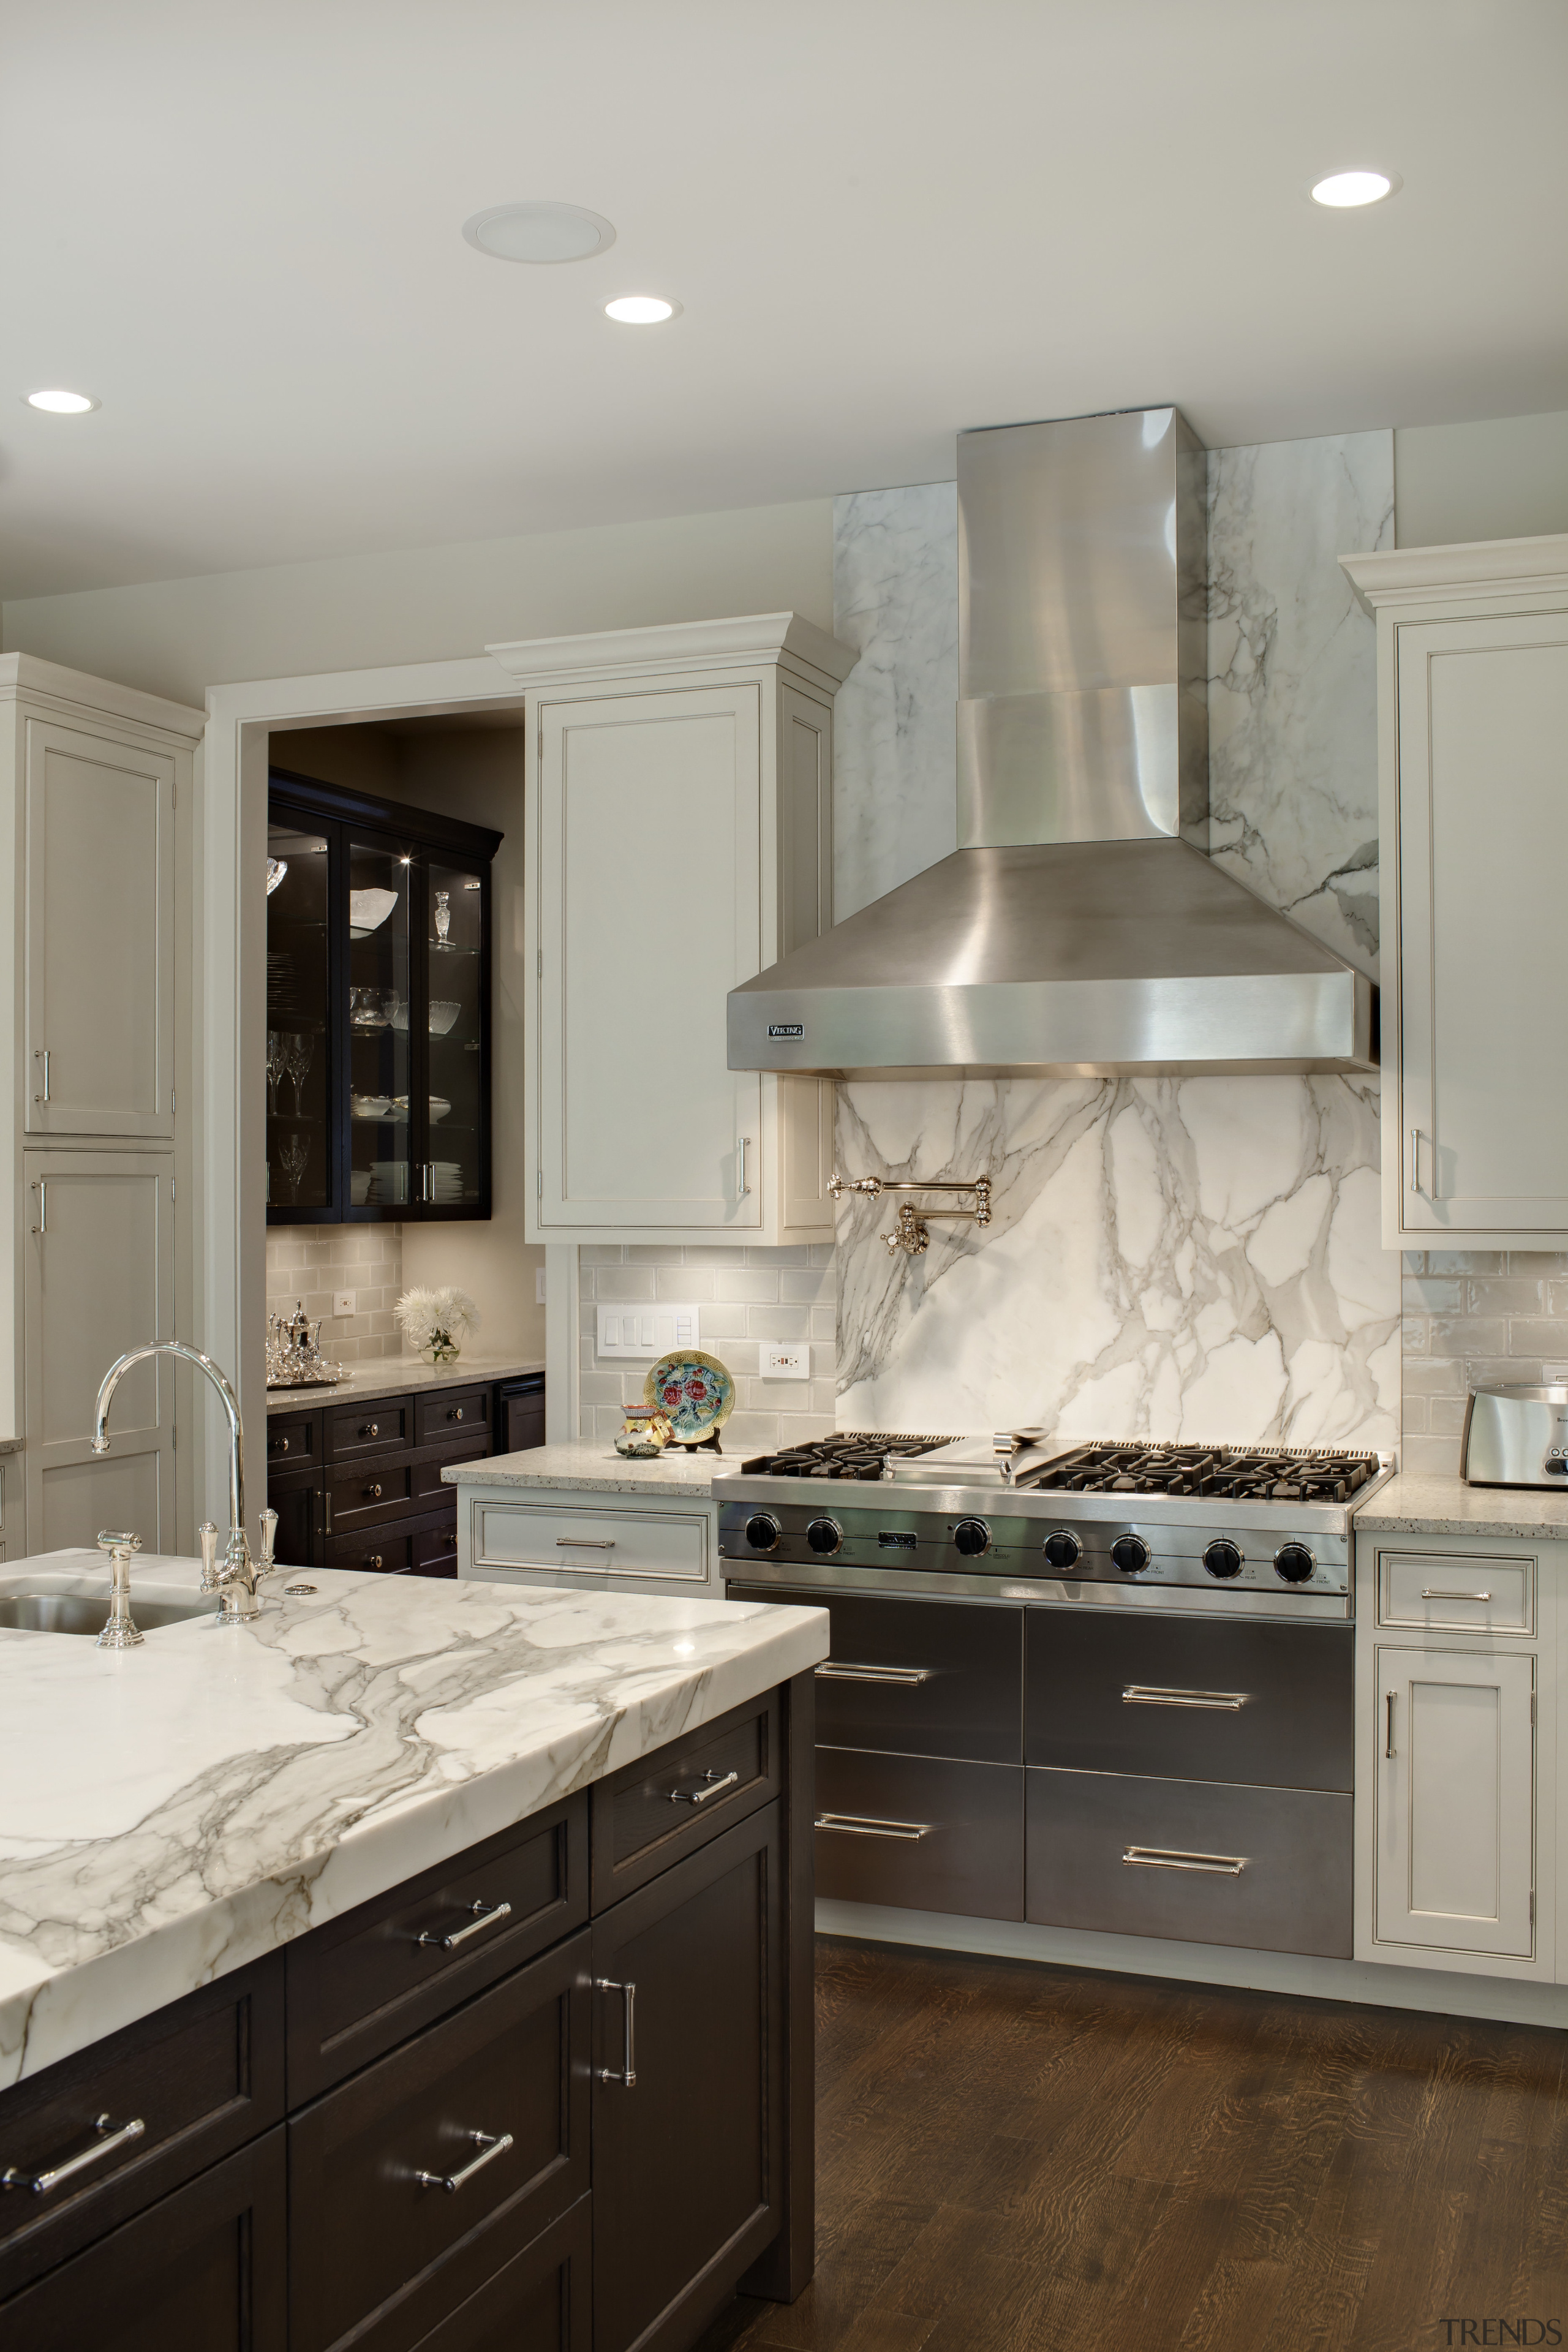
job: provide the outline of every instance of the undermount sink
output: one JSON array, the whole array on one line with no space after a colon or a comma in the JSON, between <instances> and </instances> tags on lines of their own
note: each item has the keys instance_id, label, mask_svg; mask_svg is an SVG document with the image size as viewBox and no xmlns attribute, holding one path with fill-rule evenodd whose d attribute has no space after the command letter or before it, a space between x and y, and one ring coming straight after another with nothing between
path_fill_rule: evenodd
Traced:
<instances>
[{"instance_id":1,"label":"undermount sink","mask_svg":"<svg viewBox=\"0 0 1568 2352\"><path fill-rule=\"evenodd\" d=\"M0 1628L98 1637L109 1614L109 1596L51 1588L47 1578L30 1579L26 1587L0 1591ZM216 1613L218 1595L194 1595L160 1599L138 1593L132 1586L130 1612L139 1631L144 1632Z\"/></svg>"}]
</instances>

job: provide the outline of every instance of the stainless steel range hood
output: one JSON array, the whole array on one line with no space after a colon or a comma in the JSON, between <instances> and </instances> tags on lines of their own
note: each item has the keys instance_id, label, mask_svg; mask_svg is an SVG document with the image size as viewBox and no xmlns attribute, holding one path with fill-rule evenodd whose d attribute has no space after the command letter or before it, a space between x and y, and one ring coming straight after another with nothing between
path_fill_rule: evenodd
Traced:
<instances>
[{"instance_id":1,"label":"stainless steel range hood","mask_svg":"<svg viewBox=\"0 0 1568 2352\"><path fill-rule=\"evenodd\" d=\"M960 643L959 850L729 994L729 1066L861 1078L1040 1074L1347 1072L1375 1067L1375 990L1368 980L1207 858L1206 562L1202 448L1178 412L1169 408L969 432L958 440Z\"/></svg>"}]
</instances>

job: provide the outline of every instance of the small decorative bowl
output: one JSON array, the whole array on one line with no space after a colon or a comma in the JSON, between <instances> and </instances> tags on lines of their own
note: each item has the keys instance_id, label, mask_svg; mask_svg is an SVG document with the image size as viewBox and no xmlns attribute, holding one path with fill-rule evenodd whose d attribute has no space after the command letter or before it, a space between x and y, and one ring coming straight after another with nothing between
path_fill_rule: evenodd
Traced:
<instances>
[{"instance_id":1,"label":"small decorative bowl","mask_svg":"<svg viewBox=\"0 0 1568 2352\"><path fill-rule=\"evenodd\" d=\"M431 1000L428 1008L428 1030L431 1034L441 1035L449 1032L458 1019L462 1009L460 1003L453 1001Z\"/></svg>"},{"instance_id":2,"label":"small decorative bowl","mask_svg":"<svg viewBox=\"0 0 1568 2352\"><path fill-rule=\"evenodd\" d=\"M616 1454L629 1459L655 1458L660 1454L673 1435L670 1422L661 1408L644 1405L626 1407L623 1427L614 1441Z\"/></svg>"}]
</instances>

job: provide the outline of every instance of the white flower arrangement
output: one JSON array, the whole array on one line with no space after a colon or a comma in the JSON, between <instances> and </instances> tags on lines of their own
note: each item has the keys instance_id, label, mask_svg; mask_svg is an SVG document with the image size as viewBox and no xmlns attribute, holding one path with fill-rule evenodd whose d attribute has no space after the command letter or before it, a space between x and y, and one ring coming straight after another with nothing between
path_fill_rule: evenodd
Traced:
<instances>
[{"instance_id":1,"label":"white flower arrangement","mask_svg":"<svg viewBox=\"0 0 1568 2352\"><path fill-rule=\"evenodd\" d=\"M436 1364L457 1359L463 1340L479 1327L481 1316L469 1296L454 1286L410 1288L401 1296L395 1309L406 1346L414 1352L426 1355Z\"/></svg>"}]
</instances>

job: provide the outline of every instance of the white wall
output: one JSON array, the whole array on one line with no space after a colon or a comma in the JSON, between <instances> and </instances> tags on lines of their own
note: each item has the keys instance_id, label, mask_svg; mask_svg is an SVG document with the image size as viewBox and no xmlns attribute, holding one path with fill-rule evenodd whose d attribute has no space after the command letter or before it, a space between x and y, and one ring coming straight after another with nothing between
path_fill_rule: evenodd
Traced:
<instances>
[{"instance_id":1,"label":"white wall","mask_svg":"<svg viewBox=\"0 0 1568 2352\"><path fill-rule=\"evenodd\" d=\"M1403 548L1568 531L1568 411L1500 420L1396 429L1394 436L1396 541Z\"/></svg>"},{"instance_id":2,"label":"white wall","mask_svg":"<svg viewBox=\"0 0 1568 2352\"><path fill-rule=\"evenodd\" d=\"M209 684L479 655L487 642L791 609L827 629L832 624L832 503L821 500L273 567L13 602L0 608L0 642L7 651L26 651L201 706Z\"/></svg>"}]
</instances>

